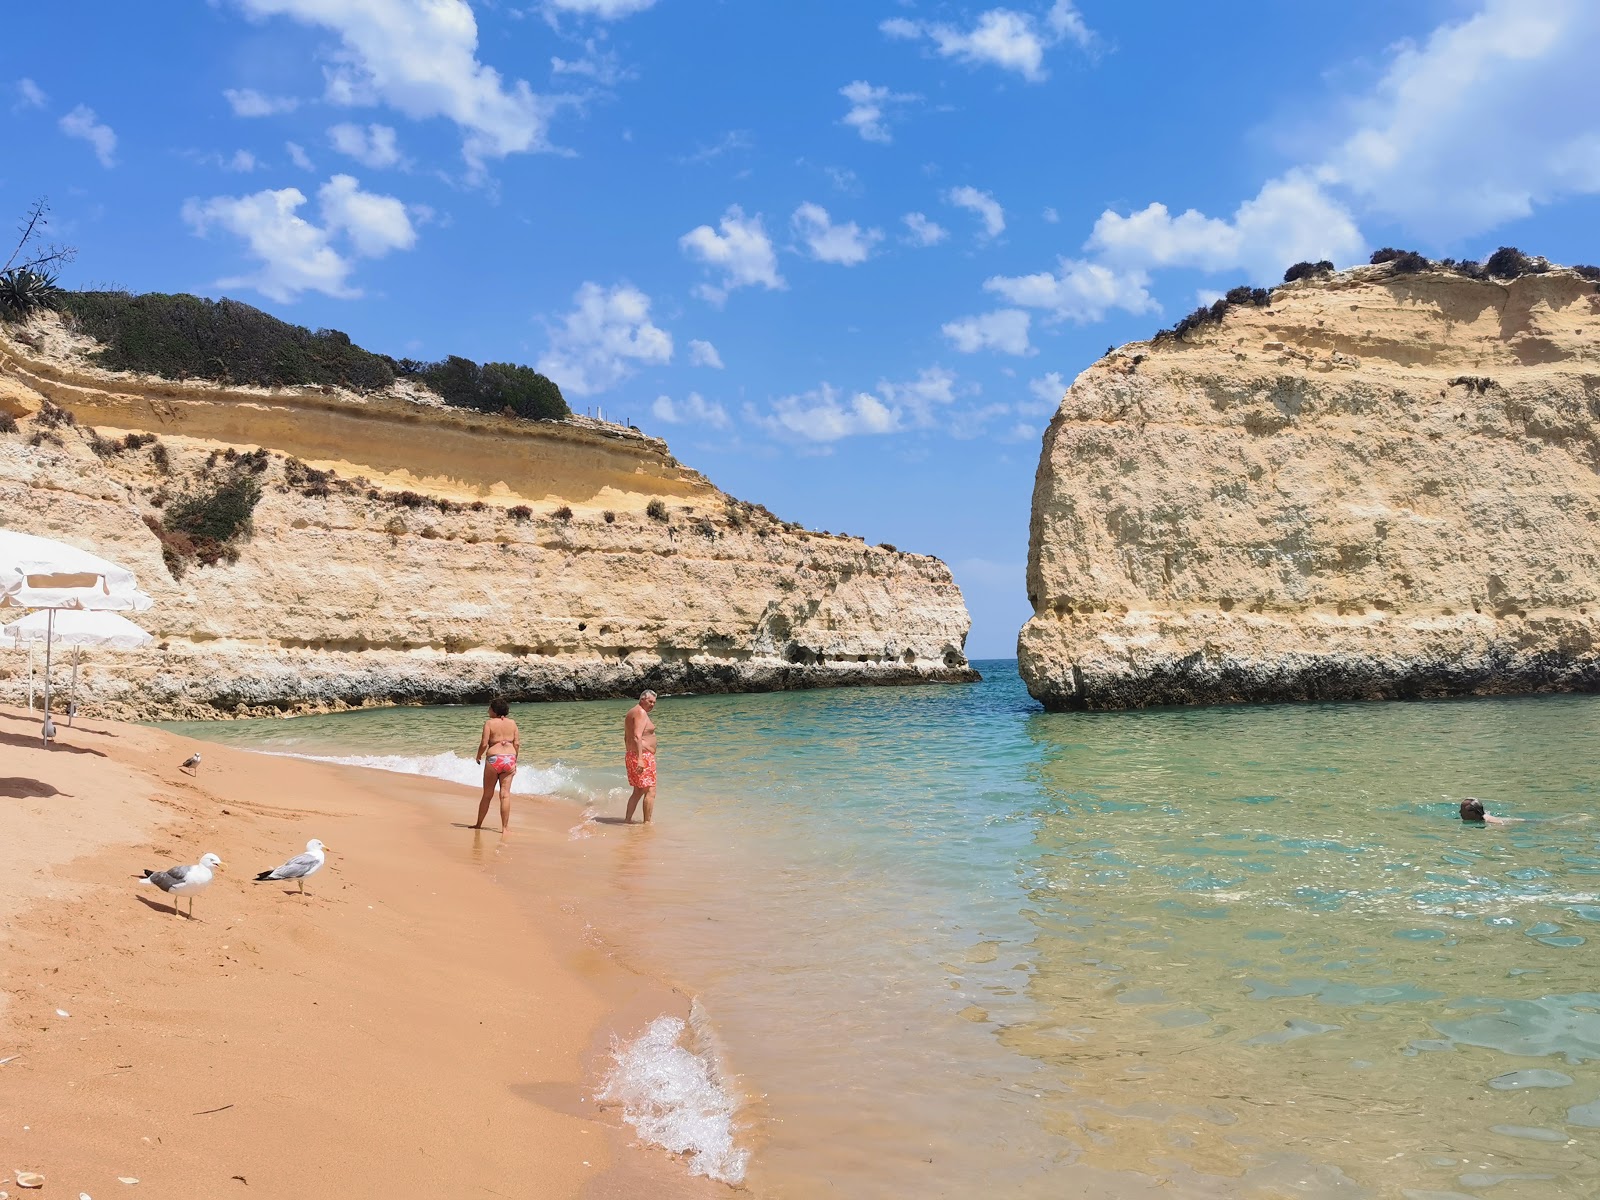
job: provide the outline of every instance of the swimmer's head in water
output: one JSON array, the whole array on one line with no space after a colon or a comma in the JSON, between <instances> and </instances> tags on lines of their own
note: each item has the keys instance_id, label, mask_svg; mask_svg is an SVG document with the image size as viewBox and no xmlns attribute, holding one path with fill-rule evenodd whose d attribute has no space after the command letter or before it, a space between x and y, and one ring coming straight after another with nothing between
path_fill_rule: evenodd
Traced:
<instances>
[{"instance_id":1,"label":"swimmer's head in water","mask_svg":"<svg viewBox=\"0 0 1600 1200\"><path fill-rule=\"evenodd\" d=\"M1468 797L1461 802L1459 811L1461 820L1468 822L1484 822L1486 814L1483 803L1477 799Z\"/></svg>"},{"instance_id":2,"label":"swimmer's head in water","mask_svg":"<svg viewBox=\"0 0 1600 1200\"><path fill-rule=\"evenodd\" d=\"M508 715L509 711L509 705L506 699L502 697L494 697L489 704L489 709L492 715L496 717L504 717Z\"/></svg>"}]
</instances>

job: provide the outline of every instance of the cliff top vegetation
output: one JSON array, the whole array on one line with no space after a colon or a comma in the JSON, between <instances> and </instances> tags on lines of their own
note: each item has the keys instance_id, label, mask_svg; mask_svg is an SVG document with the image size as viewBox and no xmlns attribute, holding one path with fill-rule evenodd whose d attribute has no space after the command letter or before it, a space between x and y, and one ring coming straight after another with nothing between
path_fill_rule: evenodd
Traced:
<instances>
[{"instance_id":1,"label":"cliff top vegetation","mask_svg":"<svg viewBox=\"0 0 1600 1200\"><path fill-rule=\"evenodd\" d=\"M1451 274L1477 280L1507 281L1526 275L1544 274L1558 268L1542 257L1528 256L1515 247L1501 247L1482 262L1449 258L1431 260L1416 251L1385 247L1372 253L1369 265L1388 265L1392 275L1409 275L1428 271ZM1150 339L1156 345L1184 342L1194 330L1221 323L1231 308L1239 306L1269 307L1276 295L1273 289L1240 286L1234 288L1210 304L1202 305L1172 326L1158 331ZM1338 271L1330 260L1303 261L1290 266L1284 273L1283 284L1305 281L1313 283L1332 278ZM1600 291L1600 266L1578 265L1567 269L1596 284Z\"/></svg>"},{"instance_id":2,"label":"cliff top vegetation","mask_svg":"<svg viewBox=\"0 0 1600 1200\"><path fill-rule=\"evenodd\" d=\"M18 321L45 307L60 312L71 327L100 344L92 359L106 369L138 372L175 380L202 379L227 385L340 387L363 393L385 390L402 377L415 380L452 406L543 420L566 418L571 413L557 383L530 367L512 363L482 363L454 355L432 362L394 358L358 347L344 332L331 329L309 330L232 299L212 300L185 294L134 294L123 291L64 291L50 286L39 290L36 299L6 306L5 316Z\"/></svg>"}]
</instances>

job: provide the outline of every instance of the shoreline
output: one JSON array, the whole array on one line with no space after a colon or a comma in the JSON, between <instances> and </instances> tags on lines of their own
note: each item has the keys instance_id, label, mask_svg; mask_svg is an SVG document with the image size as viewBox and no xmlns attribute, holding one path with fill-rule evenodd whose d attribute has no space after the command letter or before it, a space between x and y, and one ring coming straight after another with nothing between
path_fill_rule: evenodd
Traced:
<instances>
[{"instance_id":1,"label":"shoreline","mask_svg":"<svg viewBox=\"0 0 1600 1200\"><path fill-rule=\"evenodd\" d=\"M18 864L0 898L7 961L17 964L0 1004L0 1084L8 1100L10 1159L0 1169L42 1171L51 1190L105 1192L126 1176L167 1195L181 1188L213 1196L265 1185L269 1194L344 1197L433 1188L441 1194L706 1197L724 1190L663 1153L637 1145L632 1130L593 1102L614 1035L630 1041L659 1016L690 1017L687 996L617 961L585 923L595 890L565 853L571 814L534 800L518 804L510 842L453 828L440 799L459 800L465 825L477 790L421 777L237 750L152 729L79 718L49 752L38 746L36 714L0 707L0 745L7 747L0 829ZM195 922L171 915L167 896L136 882L140 869L193 861L209 850L227 864L195 903ZM302 898L252 875L298 852L311 836L329 843L330 861ZM513 899L495 874L513 855L540 859L539 894ZM197 746L205 753L198 779L176 767Z\"/></svg>"}]
</instances>

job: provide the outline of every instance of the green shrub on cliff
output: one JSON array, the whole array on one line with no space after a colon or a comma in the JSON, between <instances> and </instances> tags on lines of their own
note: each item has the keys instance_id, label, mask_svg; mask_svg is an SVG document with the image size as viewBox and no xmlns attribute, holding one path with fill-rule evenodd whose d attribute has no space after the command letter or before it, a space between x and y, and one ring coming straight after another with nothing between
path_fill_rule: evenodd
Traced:
<instances>
[{"instance_id":1,"label":"green shrub on cliff","mask_svg":"<svg viewBox=\"0 0 1600 1200\"><path fill-rule=\"evenodd\" d=\"M1288 283L1307 278L1319 278L1334 274L1335 266L1331 260L1321 260L1316 262L1304 261L1295 263L1284 272L1283 281Z\"/></svg>"},{"instance_id":2,"label":"green shrub on cliff","mask_svg":"<svg viewBox=\"0 0 1600 1200\"><path fill-rule=\"evenodd\" d=\"M77 329L102 345L95 359L108 369L135 371L173 379L200 379L245 386L337 386L360 392L379 391L393 384L397 374L416 377L453 406L539 419L559 419L571 413L556 383L529 367L510 363L479 364L455 355L434 363L392 359L360 348L342 331L295 326L233 299L214 301L194 296L100 291L59 293L59 303Z\"/></svg>"}]
</instances>

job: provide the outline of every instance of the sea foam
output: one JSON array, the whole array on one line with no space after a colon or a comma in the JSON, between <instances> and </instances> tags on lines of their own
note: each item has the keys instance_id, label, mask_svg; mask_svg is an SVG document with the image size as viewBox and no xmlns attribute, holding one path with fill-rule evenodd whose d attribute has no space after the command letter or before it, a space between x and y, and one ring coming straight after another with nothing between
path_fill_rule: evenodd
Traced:
<instances>
[{"instance_id":1,"label":"sea foam","mask_svg":"<svg viewBox=\"0 0 1600 1200\"><path fill-rule=\"evenodd\" d=\"M690 1172L733 1185L743 1181L750 1151L736 1145L734 1119L738 1104L722 1083L704 1029L704 1019L697 1005L692 1008L689 1023L672 1015L659 1017L632 1043L613 1042L613 1064L594 1099L603 1104L621 1104L623 1117L644 1141L685 1157Z\"/></svg>"},{"instance_id":2,"label":"sea foam","mask_svg":"<svg viewBox=\"0 0 1600 1200\"><path fill-rule=\"evenodd\" d=\"M483 766L452 752L445 752L429 755L363 755L331 756L274 751L281 756L301 758L320 762L369 768L398 773L430 777L473 786L482 785ZM512 794L560 795L588 799L590 794L581 784L575 771L560 762L545 768L521 762L512 783Z\"/></svg>"}]
</instances>

